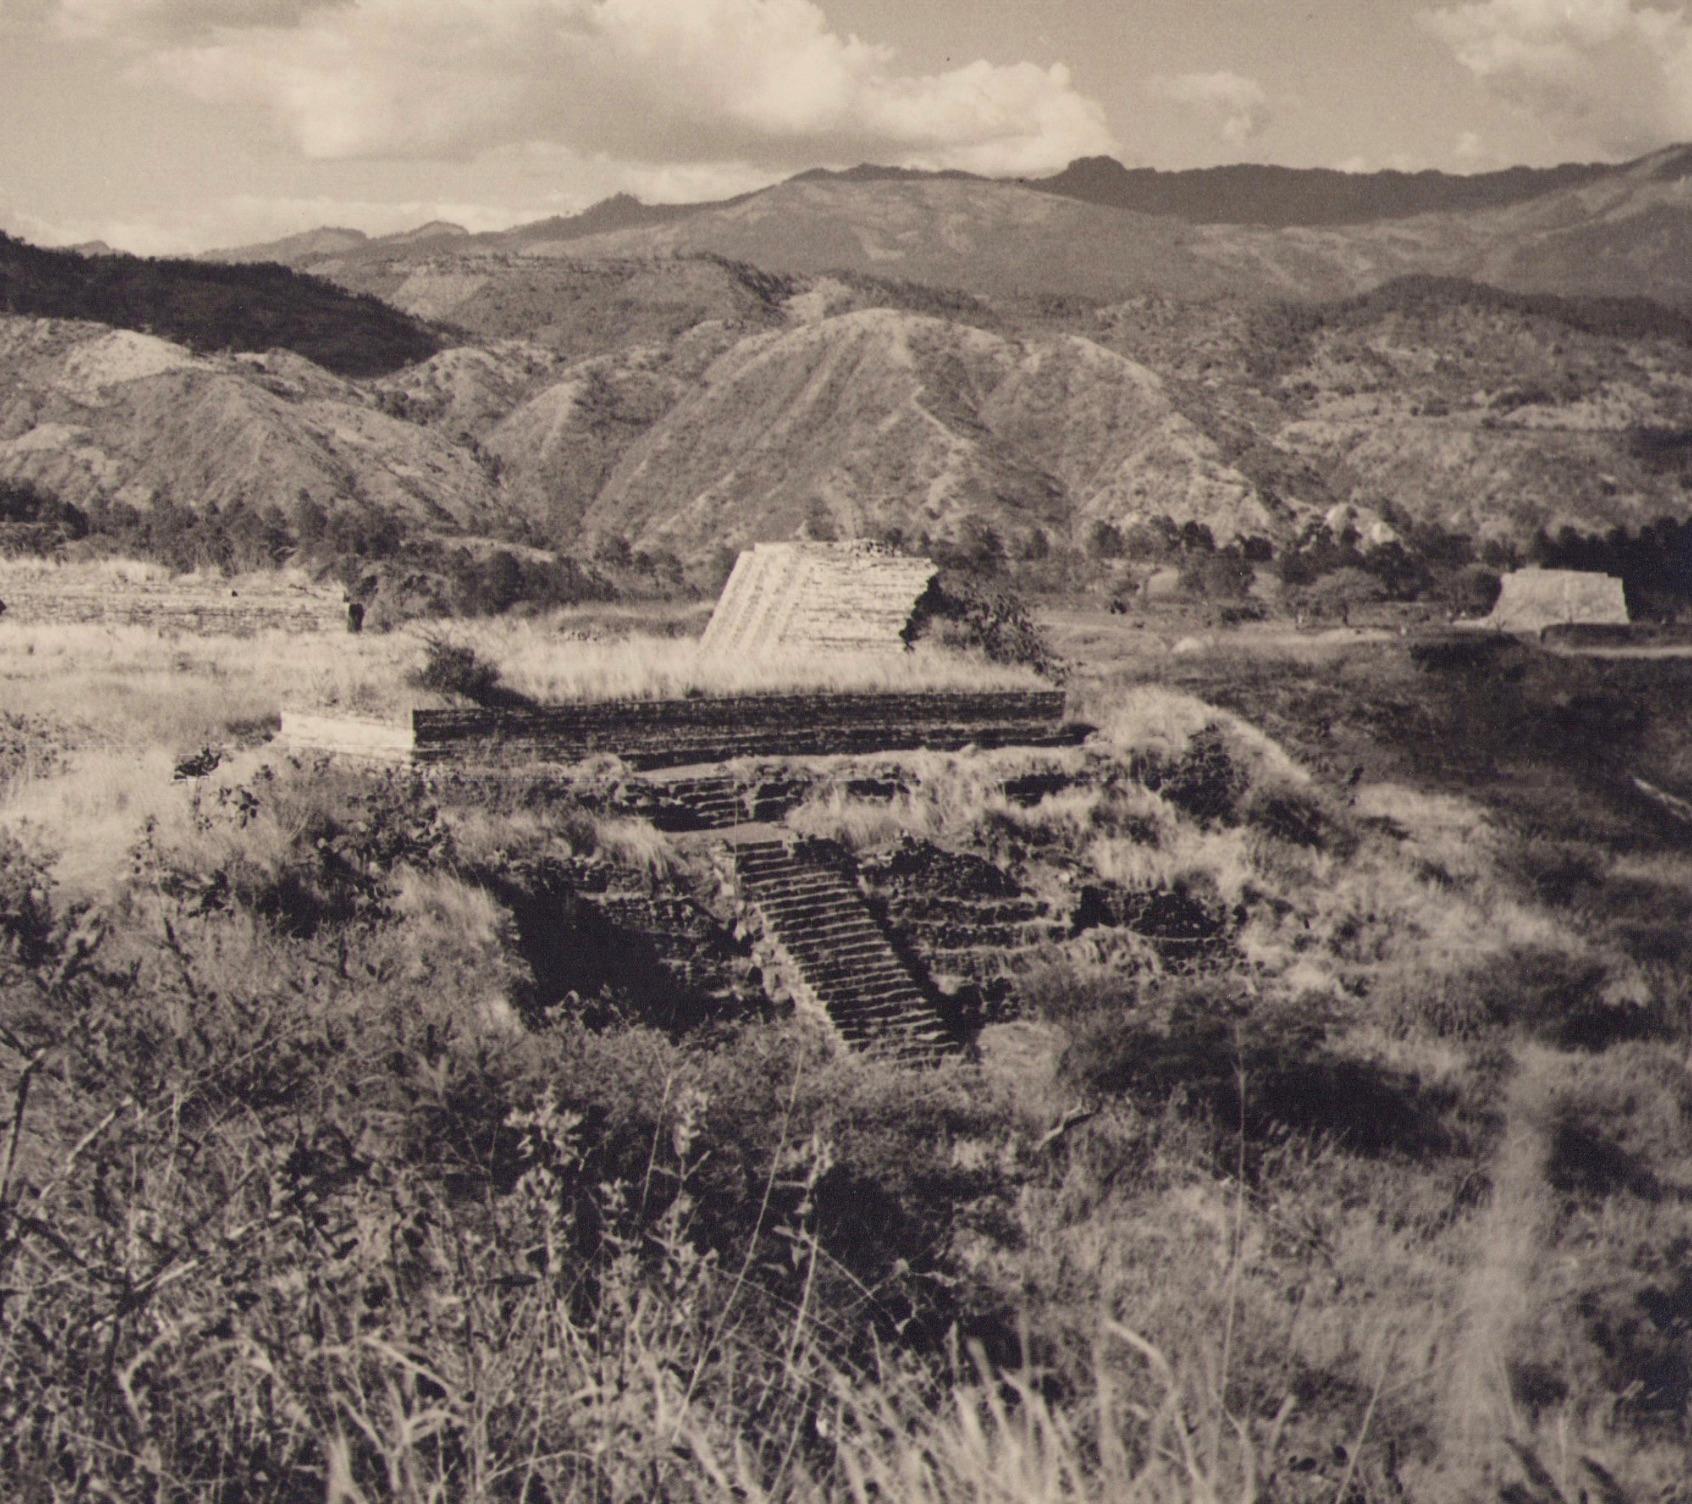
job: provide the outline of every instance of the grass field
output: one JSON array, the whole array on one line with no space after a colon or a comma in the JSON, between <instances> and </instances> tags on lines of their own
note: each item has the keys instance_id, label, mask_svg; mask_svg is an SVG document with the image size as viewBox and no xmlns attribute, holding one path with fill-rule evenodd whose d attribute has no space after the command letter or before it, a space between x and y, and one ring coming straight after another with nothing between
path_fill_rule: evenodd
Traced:
<instances>
[{"instance_id":1,"label":"grass field","mask_svg":"<svg viewBox=\"0 0 1692 1504\"><path fill-rule=\"evenodd\" d=\"M1624 774L1687 789L1683 687L1673 666L1573 667L1526 650L1471 671L1419 668L1398 639L1220 639L1181 654L1107 617L1071 622L1072 699L1099 734L1062 753L916 754L905 793L879 795L850 763L833 766L791 823L873 861L915 851L979 860L1064 911L1169 901L1218 918L1223 939L1192 962L1119 931L1073 927L1017 959L1017 1017L985 1028L979 1058L916 1074L832 1051L793 1019L747 1011L686 1025L638 994L557 995L543 973L592 940L582 896L608 884L634 901L707 902L701 853L641 825L274 756L264 739L285 700L390 708L421 645L406 636L191 641L126 630L0 628L0 1470L16 1499L423 1500L1282 1501L1657 1501L1689 1498L1692 1198L1692 849ZM466 640L537 698L736 687L744 670L689 667L686 643L659 636L583 641L580 617L489 627ZM900 666L920 683L1003 683L997 672L958 662ZM1041 770L1066 782L1032 803L1006 799L1005 778ZM224 765L178 782L176 763L210 744Z\"/></svg>"}]
</instances>

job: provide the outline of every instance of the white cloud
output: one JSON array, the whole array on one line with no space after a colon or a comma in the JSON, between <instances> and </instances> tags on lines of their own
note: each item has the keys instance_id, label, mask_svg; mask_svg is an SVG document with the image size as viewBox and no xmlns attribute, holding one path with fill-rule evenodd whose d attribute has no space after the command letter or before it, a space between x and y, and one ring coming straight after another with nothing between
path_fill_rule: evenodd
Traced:
<instances>
[{"instance_id":1,"label":"white cloud","mask_svg":"<svg viewBox=\"0 0 1692 1504\"><path fill-rule=\"evenodd\" d=\"M891 49L835 32L814 0L58 0L63 26L133 48L139 71L207 102L261 105L309 157L463 158L520 142L553 142L625 162L738 164L750 168L876 159L1012 173L1052 169L1079 155L1116 149L1100 105L1077 92L1063 66L969 64L935 75L902 73Z\"/></svg>"},{"instance_id":2,"label":"white cloud","mask_svg":"<svg viewBox=\"0 0 1692 1504\"><path fill-rule=\"evenodd\" d=\"M1485 87L1551 125L1567 142L1618 154L1640 153L1692 135L1692 21L1682 5L1660 8L1625 0L1479 0L1422 13L1422 22Z\"/></svg>"},{"instance_id":3,"label":"white cloud","mask_svg":"<svg viewBox=\"0 0 1692 1504\"><path fill-rule=\"evenodd\" d=\"M1461 166L1472 168L1492 161L1495 155L1477 131L1466 130L1459 133L1453 145L1452 155Z\"/></svg>"},{"instance_id":4,"label":"white cloud","mask_svg":"<svg viewBox=\"0 0 1692 1504\"><path fill-rule=\"evenodd\" d=\"M1226 70L1154 77L1151 82L1152 93L1163 99L1206 114L1215 121L1221 137L1231 145L1238 146L1260 134L1274 117L1268 92L1257 80Z\"/></svg>"},{"instance_id":5,"label":"white cloud","mask_svg":"<svg viewBox=\"0 0 1692 1504\"><path fill-rule=\"evenodd\" d=\"M168 38L206 32L219 27L255 27L293 25L311 11L352 4L355 0L57 0L61 28L72 35L91 36L114 34Z\"/></svg>"}]
</instances>

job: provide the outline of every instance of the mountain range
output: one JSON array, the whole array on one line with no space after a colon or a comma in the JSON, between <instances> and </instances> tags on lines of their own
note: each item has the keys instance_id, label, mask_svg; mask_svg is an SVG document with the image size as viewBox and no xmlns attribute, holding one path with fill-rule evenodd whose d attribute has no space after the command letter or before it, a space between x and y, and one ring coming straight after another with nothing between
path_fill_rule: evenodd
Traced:
<instances>
[{"instance_id":1,"label":"mountain range","mask_svg":"<svg viewBox=\"0 0 1692 1504\"><path fill-rule=\"evenodd\" d=\"M211 256L222 259L271 259L333 277L365 263L423 250L466 257L514 252L578 257L713 254L778 271L814 274L845 270L954 288L994 297L1069 295L1101 300L1154 292L1186 298L1324 298L1359 293L1398 276L1428 274L1465 278L1512 290L1640 296L1676 302L1692 298L1692 147L1673 147L1629 162L1511 170L1465 177L1431 172L1358 174L1252 165L1177 172L1131 169L1106 158L1083 159L1049 179L1009 181L881 167L807 172L764 190L706 204L649 206L622 195L583 211L488 234L367 238L346 230L324 230Z\"/></svg>"},{"instance_id":2,"label":"mountain range","mask_svg":"<svg viewBox=\"0 0 1692 1504\"><path fill-rule=\"evenodd\" d=\"M649 206L622 196L579 214L479 236L441 222L393 237L330 229L225 254L225 260L276 260L307 274L286 291L322 321L333 297L410 322L386 331L383 362L334 374L276 318L255 339L189 349L160 327L65 320L75 305L15 309L0 325L0 478L29 479L81 504L99 497L383 506L443 532L508 533L572 550L612 534L691 557L804 528L949 536L975 521L1016 539L1081 540L1093 523L1159 516L1279 540L1338 503L1518 540L1537 526L1598 529L1692 510L1692 216L1692 148L1674 148L1628 163L1451 177L1434 174L1345 175L1250 167L1161 175L1092 159L1037 183L877 168L815 172L713 205Z\"/></svg>"}]
</instances>

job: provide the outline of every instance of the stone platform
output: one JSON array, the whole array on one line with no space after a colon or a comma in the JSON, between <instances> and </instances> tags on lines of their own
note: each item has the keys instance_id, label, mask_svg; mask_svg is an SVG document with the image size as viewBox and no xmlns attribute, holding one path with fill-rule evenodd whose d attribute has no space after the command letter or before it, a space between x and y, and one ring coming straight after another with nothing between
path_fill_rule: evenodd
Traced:
<instances>
[{"instance_id":1,"label":"stone platform","mask_svg":"<svg viewBox=\"0 0 1692 1504\"><path fill-rule=\"evenodd\" d=\"M784 694L597 702L526 709L417 709L406 722L376 723L309 712L284 711L280 737L291 746L421 765L487 770L557 767L611 754L636 770L714 763L745 757L799 757L917 749L958 750L968 746L1057 746L1078 743L1085 729L1064 724L1062 691L1014 690L977 692Z\"/></svg>"}]
</instances>

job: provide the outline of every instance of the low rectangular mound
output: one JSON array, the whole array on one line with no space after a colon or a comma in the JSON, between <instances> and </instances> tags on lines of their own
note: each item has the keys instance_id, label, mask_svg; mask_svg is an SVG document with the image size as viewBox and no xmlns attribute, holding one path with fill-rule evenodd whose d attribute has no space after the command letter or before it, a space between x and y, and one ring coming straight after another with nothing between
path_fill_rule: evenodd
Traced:
<instances>
[{"instance_id":1,"label":"low rectangular mound","mask_svg":"<svg viewBox=\"0 0 1692 1504\"><path fill-rule=\"evenodd\" d=\"M1526 568L1502 576L1499 598L1484 625L1509 632L1537 633L1554 626L1584 625L1626 626L1630 620L1622 580L1596 572L1552 569Z\"/></svg>"},{"instance_id":2,"label":"low rectangular mound","mask_svg":"<svg viewBox=\"0 0 1692 1504\"><path fill-rule=\"evenodd\" d=\"M1060 745L1079 740L1083 729L1064 724L1065 695L1057 690L1000 690L976 692L788 693L670 699L601 701L528 708L414 708L407 718L381 723L309 712L284 712L282 738L296 748L431 765L501 768L566 764L611 754L640 769L726 761L738 757L790 757L918 749L957 750L967 746Z\"/></svg>"},{"instance_id":3,"label":"low rectangular mound","mask_svg":"<svg viewBox=\"0 0 1692 1504\"><path fill-rule=\"evenodd\" d=\"M1011 691L986 692L782 694L598 702L524 710L419 710L412 712L416 761L507 765L538 762L574 762L609 753L638 768L717 762L744 756L802 756L920 748L954 750L969 745L1051 745L1064 738L1062 691Z\"/></svg>"}]
</instances>

